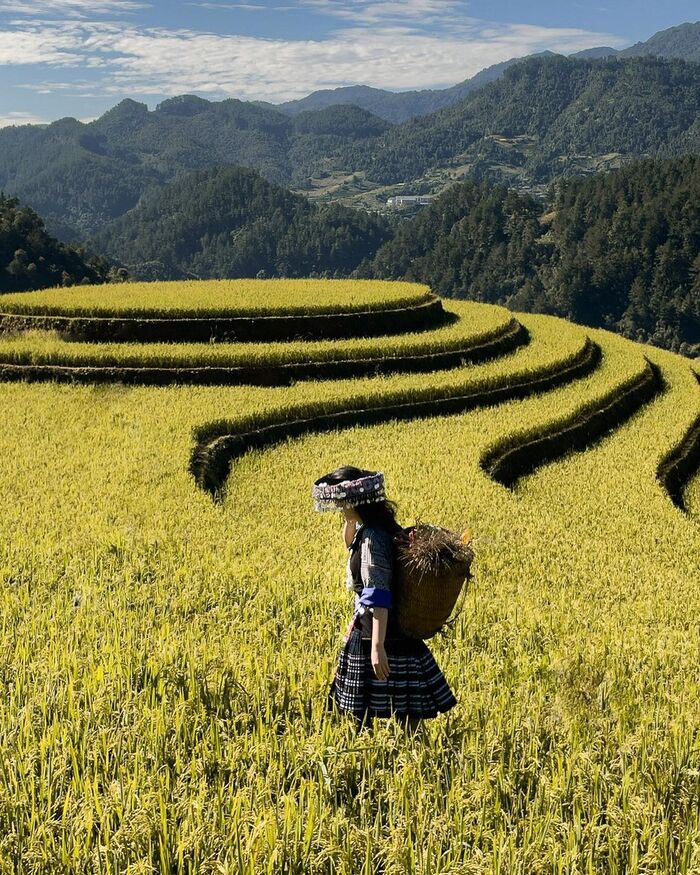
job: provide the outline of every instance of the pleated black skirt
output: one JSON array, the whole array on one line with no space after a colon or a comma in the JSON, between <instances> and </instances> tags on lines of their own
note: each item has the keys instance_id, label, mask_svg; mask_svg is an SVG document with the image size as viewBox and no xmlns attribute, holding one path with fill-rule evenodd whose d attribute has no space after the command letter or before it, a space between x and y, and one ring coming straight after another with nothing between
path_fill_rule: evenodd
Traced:
<instances>
[{"instance_id":1,"label":"pleated black skirt","mask_svg":"<svg viewBox=\"0 0 700 875\"><path fill-rule=\"evenodd\" d=\"M385 648L389 665L389 678L384 681L377 680L371 662L371 639L362 637L361 630L355 626L341 652L336 672L328 693L327 710L338 710L362 720L372 717L408 716L422 719L433 718L453 707L458 702L427 645L420 639L385 640Z\"/></svg>"}]
</instances>

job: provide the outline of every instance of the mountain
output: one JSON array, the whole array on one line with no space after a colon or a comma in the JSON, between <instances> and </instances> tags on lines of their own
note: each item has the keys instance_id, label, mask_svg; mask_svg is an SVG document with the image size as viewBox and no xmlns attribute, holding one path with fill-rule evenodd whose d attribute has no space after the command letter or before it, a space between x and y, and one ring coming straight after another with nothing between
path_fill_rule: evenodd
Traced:
<instances>
[{"instance_id":1,"label":"mountain","mask_svg":"<svg viewBox=\"0 0 700 875\"><path fill-rule=\"evenodd\" d=\"M355 104L393 123L399 123L415 117L428 114L457 102L492 81L497 79L512 66L530 58L551 57L555 53L544 52L513 58L486 68L467 80L445 89L398 92L358 85L316 91L303 98L278 104L263 104L291 115L302 111L322 108L335 104ZM657 33L647 40L620 51L611 47L596 47L569 54L571 58L598 59L616 56L625 58L654 55L696 62L700 61L700 22L682 24Z\"/></svg>"},{"instance_id":2,"label":"mountain","mask_svg":"<svg viewBox=\"0 0 700 875\"><path fill-rule=\"evenodd\" d=\"M364 86L350 86L317 91L301 99L276 105L261 104L294 115L302 111L323 109L332 105L343 105L354 104L392 123L399 123L414 117L428 114L454 103L501 76L506 69L523 60L523 58L514 58L486 68L471 78L445 89L396 92ZM544 51L527 57L552 57L555 53Z\"/></svg>"},{"instance_id":3,"label":"mountain","mask_svg":"<svg viewBox=\"0 0 700 875\"><path fill-rule=\"evenodd\" d=\"M618 50L610 47L596 47L587 49L568 55L572 58L593 59L598 59L610 57L619 54Z\"/></svg>"},{"instance_id":4,"label":"mountain","mask_svg":"<svg viewBox=\"0 0 700 875\"><path fill-rule=\"evenodd\" d=\"M700 22L688 22L658 32L645 41L639 42L623 50L618 50L608 47L599 47L588 49L568 55L573 58L601 58L614 56L625 58L655 56L670 59L677 59L693 62L700 62Z\"/></svg>"},{"instance_id":5,"label":"mountain","mask_svg":"<svg viewBox=\"0 0 700 875\"><path fill-rule=\"evenodd\" d=\"M333 105L353 105L358 106L390 122L401 122L414 115L432 111L435 107L433 102L441 92L428 90L422 91L395 92L361 85L356 85L316 91L303 98L275 105L271 104L264 104L292 116L302 112L323 109Z\"/></svg>"},{"instance_id":6,"label":"mountain","mask_svg":"<svg viewBox=\"0 0 700 875\"><path fill-rule=\"evenodd\" d=\"M86 239L110 221L134 207L147 189L162 186L181 172L225 164L255 167L273 182L306 181L310 172L338 149L368 138L375 139L389 127L388 123L357 107L330 107L313 115L303 113L291 119L278 111L235 100L212 103L195 96L187 95L164 101L152 112L144 104L126 99L89 125L67 118L46 126L25 126L0 129L0 189L19 195L41 213L50 229L65 239Z\"/></svg>"},{"instance_id":7,"label":"mountain","mask_svg":"<svg viewBox=\"0 0 700 875\"><path fill-rule=\"evenodd\" d=\"M551 203L551 223L542 241L551 248L547 268L542 274L543 285L549 296L557 300L560 310L587 324L604 324L632 338L684 352L683 343L695 345L695 356L700 354L700 155L635 162L615 172L585 179L571 179L560 185Z\"/></svg>"},{"instance_id":8,"label":"mountain","mask_svg":"<svg viewBox=\"0 0 700 875\"><path fill-rule=\"evenodd\" d=\"M700 350L700 156L685 156L668 160L643 160L606 174L562 181L555 187L546 206L501 186L471 180L452 187L413 219L401 225L394 237L358 268L358 275L366 278L403 279L428 283L436 293L505 305L517 310L555 314L577 322L617 331L628 337L697 356Z\"/></svg>"},{"instance_id":9,"label":"mountain","mask_svg":"<svg viewBox=\"0 0 700 875\"><path fill-rule=\"evenodd\" d=\"M321 199L365 203L370 209L380 209L391 192L386 187L408 183L420 192L438 192L459 177L488 178L540 196L553 179L612 168L636 157L700 152L700 65L655 57L576 59L551 54L511 65L500 77L446 108L395 126L360 107L335 105L290 116L271 108L233 100L211 102L188 94L162 102L152 112L143 104L127 99L89 125L67 118L46 126L26 126L0 129L0 189L18 196L44 217L48 230L66 240L85 240L134 207L147 192L166 185L182 173L225 165L253 167L271 182L306 191Z\"/></svg>"},{"instance_id":10,"label":"mountain","mask_svg":"<svg viewBox=\"0 0 700 875\"><path fill-rule=\"evenodd\" d=\"M184 174L161 189L149 191L135 208L105 228L91 244L94 248L125 264L134 279L172 279L184 277L253 277L261 271L270 276L348 275L391 236L387 220L337 205L315 207L305 199L267 181L254 170L232 167L220 167Z\"/></svg>"},{"instance_id":11,"label":"mountain","mask_svg":"<svg viewBox=\"0 0 700 875\"><path fill-rule=\"evenodd\" d=\"M32 209L21 205L18 200L0 194L0 292L22 291L62 285L66 286L87 282L91 283L120 278L118 272L111 271L108 262L100 258L87 259L83 250L61 243L46 232L43 221Z\"/></svg>"},{"instance_id":12,"label":"mountain","mask_svg":"<svg viewBox=\"0 0 700 875\"><path fill-rule=\"evenodd\" d=\"M693 62L700 62L700 21L692 23L686 23L658 32L645 42L640 42L618 53L619 57L626 58L653 55L666 58L675 58Z\"/></svg>"},{"instance_id":13,"label":"mountain","mask_svg":"<svg viewBox=\"0 0 700 875\"><path fill-rule=\"evenodd\" d=\"M345 160L377 183L386 185L415 180L439 168L462 167L472 175L523 184L547 184L557 177L600 169L600 159L619 162L637 157L700 151L700 65L651 57L591 60L554 57L526 60L508 69L502 77L456 104L427 116L390 128L384 135L357 148Z\"/></svg>"}]
</instances>

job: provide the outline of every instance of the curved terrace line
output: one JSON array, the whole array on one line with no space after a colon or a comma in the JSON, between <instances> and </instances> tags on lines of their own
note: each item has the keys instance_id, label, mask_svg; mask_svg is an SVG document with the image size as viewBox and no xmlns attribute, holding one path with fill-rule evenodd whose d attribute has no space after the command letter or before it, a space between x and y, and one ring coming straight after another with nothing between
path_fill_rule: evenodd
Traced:
<instances>
[{"instance_id":1,"label":"curved terrace line","mask_svg":"<svg viewBox=\"0 0 700 875\"><path fill-rule=\"evenodd\" d=\"M12 332L38 329L58 331L65 339L92 342L149 342L270 341L350 339L415 332L446 324L452 320L452 315L443 309L441 298L432 295L425 301L409 306L375 310L289 315L269 315L218 317L159 317L75 316L0 312L0 332Z\"/></svg>"},{"instance_id":2,"label":"curved terrace line","mask_svg":"<svg viewBox=\"0 0 700 875\"><path fill-rule=\"evenodd\" d=\"M695 419L680 442L661 460L657 469L657 478L665 489L675 506L687 514L688 509L685 503L684 493L687 486L700 468L700 412ZM700 384L700 373L694 371L696 378Z\"/></svg>"},{"instance_id":3,"label":"curved terrace line","mask_svg":"<svg viewBox=\"0 0 700 875\"><path fill-rule=\"evenodd\" d=\"M396 419L403 421L433 416L460 414L477 407L495 404L536 394L590 374L600 364L601 348L586 335L585 341L577 352L560 363L512 382L506 378L502 385L460 394L454 393L441 398L416 398L410 401L388 401L379 397L377 407L357 409L341 409L295 420L271 421L255 429L238 431L234 423L218 423L200 428L195 435L196 443L191 455L190 470L198 486L218 501L222 498L225 484L230 472L232 462L252 449L266 448L289 438L343 428L377 424Z\"/></svg>"},{"instance_id":4,"label":"curved terrace line","mask_svg":"<svg viewBox=\"0 0 700 875\"><path fill-rule=\"evenodd\" d=\"M499 443L486 450L481 456L480 467L495 481L508 488L514 488L520 478L531 473L543 464L560 459L574 451L586 449L606 435L610 431L619 427L665 388L660 368L644 356L646 364L642 372L595 401L580 408L567 418L558 422L549 423L533 438L530 433L520 441L511 439Z\"/></svg>"},{"instance_id":5,"label":"curved terrace line","mask_svg":"<svg viewBox=\"0 0 700 875\"><path fill-rule=\"evenodd\" d=\"M529 334L521 323L512 318L487 340L478 341L453 350L429 353L324 361L314 361L228 367L222 366L179 367L96 365L30 364L0 363L0 380L33 382L50 380L73 383L118 383L147 385L170 385L177 384L286 386L298 380L323 380L361 377L400 372L428 372L453 368L469 363L483 362L513 351L529 342Z\"/></svg>"}]
</instances>

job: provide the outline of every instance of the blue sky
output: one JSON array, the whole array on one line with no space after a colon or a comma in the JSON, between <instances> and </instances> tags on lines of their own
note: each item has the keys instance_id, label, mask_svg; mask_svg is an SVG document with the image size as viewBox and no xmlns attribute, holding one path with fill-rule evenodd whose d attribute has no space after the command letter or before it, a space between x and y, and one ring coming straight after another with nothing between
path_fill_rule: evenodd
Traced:
<instances>
[{"instance_id":1,"label":"blue sky","mask_svg":"<svg viewBox=\"0 0 700 875\"><path fill-rule=\"evenodd\" d=\"M316 89L358 83L397 90L443 87L462 81L490 64L544 49L568 53L599 44L622 48L665 28L698 18L699 0L580 0L532 0L526 3L514 0L241 0L0 0L0 125L49 121L68 115L87 120L97 116L126 96L152 106L168 96L192 92L211 99L265 99L275 102L300 97Z\"/></svg>"}]
</instances>

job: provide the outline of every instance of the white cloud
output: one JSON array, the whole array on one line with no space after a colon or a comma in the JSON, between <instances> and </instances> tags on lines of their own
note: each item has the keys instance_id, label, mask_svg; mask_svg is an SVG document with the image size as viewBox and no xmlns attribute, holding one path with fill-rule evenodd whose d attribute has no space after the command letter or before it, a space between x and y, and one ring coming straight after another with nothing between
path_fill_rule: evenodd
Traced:
<instances>
[{"instance_id":1,"label":"white cloud","mask_svg":"<svg viewBox=\"0 0 700 875\"><path fill-rule=\"evenodd\" d=\"M366 27L344 26L323 39L288 40L131 26L115 22L75 21L58 24L47 22L0 33L0 63L40 63L80 67L84 81L75 87L76 94L88 87L94 92L122 96L170 95L197 92L210 96L280 101L300 97L316 89L356 83L394 89L427 88L454 84L497 62L546 49L566 53L601 44L620 45L620 38L571 28L549 28L518 24L497 24L463 18L446 32L432 33L413 27L410 21ZM438 0L404 0L400 5L429 12ZM368 9L395 7L396 2L362 3ZM52 88L51 83L44 81L42 88ZM332 0L338 9L346 4Z\"/></svg>"},{"instance_id":2,"label":"white cloud","mask_svg":"<svg viewBox=\"0 0 700 875\"><path fill-rule=\"evenodd\" d=\"M363 24L396 21L410 21L416 25L431 23L441 21L447 23L454 22L464 4L463 0L302 0L302 4L320 13Z\"/></svg>"},{"instance_id":3,"label":"white cloud","mask_svg":"<svg viewBox=\"0 0 700 875\"><path fill-rule=\"evenodd\" d=\"M46 120L30 113L24 112L10 112L5 115L0 115L0 128L16 125L37 124L47 124Z\"/></svg>"},{"instance_id":4,"label":"white cloud","mask_svg":"<svg viewBox=\"0 0 700 875\"><path fill-rule=\"evenodd\" d=\"M131 12L144 8L146 4L132 0L0 0L0 12L11 12L17 14L32 16L47 14L55 14L65 17L76 17L81 18L96 14L109 13Z\"/></svg>"},{"instance_id":5,"label":"white cloud","mask_svg":"<svg viewBox=\"0 0 700 875\"><path fill-rule=\"evenodd\" d=\"M82 63L84 59L81 36L70 29L45 25L37 27L0 31L0 65L37 64L41 63L57 66Z\"/></svg>"},{"instance_id":6,"label":"white cloud","mask_svg":"<svg viewBox=\"0 0 700 875\"><path fill-rule=\"evenodd\" d=\"M262 12L267 12L271 11L269 7L254 4L242 3L233 3L225 2L221 3L215 2L191 2L187 5L216 10L238 10ZM275 9L284 8L291 9L295 7L275 7Z\"/></svg>"},{"instance_id":7,"label":"white cloud","mask_svg":"<svg viewBox=\"0 0 700 875\"><path fill-rule=\"evenodd\" d=\"M103 92L96 90L96 84L95 80L82 79L76 79L71 81L49 80L17 84L15 88L26 90L40 94L46 94L59 93L74 95L78 95L82 97L99 97Z\"/></svg>"}]
</instances>

